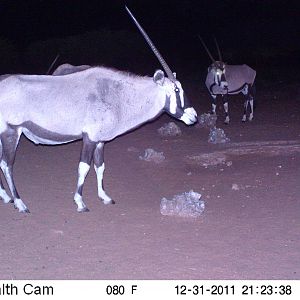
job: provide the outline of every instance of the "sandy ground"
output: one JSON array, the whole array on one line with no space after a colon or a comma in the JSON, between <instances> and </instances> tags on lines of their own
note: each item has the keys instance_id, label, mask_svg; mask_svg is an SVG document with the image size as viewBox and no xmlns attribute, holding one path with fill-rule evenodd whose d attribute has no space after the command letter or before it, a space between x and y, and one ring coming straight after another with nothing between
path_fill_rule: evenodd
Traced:
<instances>
[{"instance_id":1,"label":"sandy ground","mask_svg":"<svg viewBox=\"0 0 300 300\"><path fill-rule=\"evenodd\" d=\"M19 146L14 170L16 183L23 200L30 209L31 214L21 214L10 204L0 203L1 242L0 247L0 279L300 279L300 116L299 93L288 93L288 87L282 87L272 92L268 89L259 90L254 122L241 124L242 101L234 97L230 103L232 123L227 126L223 125L223 118L221 109L217 125L223 128L232 142L222 145L208 144L208 129L189 127L175 120L184 134L178 137L162 138L156 131L164 124L173 120L167 115L107 144L105 150L106 171L104 179L106 192L116 201L116 205L105 206L97 198L96 177L92 169L87 179L84 190L84 199L91 212L78 214L73 201L81 142L56 147L35 146L23 137ZM198 219L164 216L160 212L160 200L164 197L169 198L192 189L201 194L206 206L203 214ZM196 88L191 90L198 114L209 111L209 99L206 92L200 93ZM146 148L163 151L166 158L160 165L138 159ZM203 164L204 154L209 163Z\"/></svg>"}]
</instances>

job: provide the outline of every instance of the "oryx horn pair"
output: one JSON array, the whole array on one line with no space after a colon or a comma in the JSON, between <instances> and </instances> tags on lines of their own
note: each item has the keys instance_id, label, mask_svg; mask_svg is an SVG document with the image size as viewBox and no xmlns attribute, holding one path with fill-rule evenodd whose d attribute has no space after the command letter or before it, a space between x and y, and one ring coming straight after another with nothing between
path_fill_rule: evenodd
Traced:
<instances>
[{"instance_id":1,"label":"oryx horn pair","mask_svg":"<svg viewBox=\"0 0 300 300\"><path fill-rule=\"evenodd\" d=\"M218 60L215 60L208 48L201 37L199 35L198 37L200 40L202 44L209 56L213 63L217 61ZM217 41L215 37L214 38L214 39L218 53L219 59L219 61L223 62L221 52Z\"/></svg>"}]
</instances>

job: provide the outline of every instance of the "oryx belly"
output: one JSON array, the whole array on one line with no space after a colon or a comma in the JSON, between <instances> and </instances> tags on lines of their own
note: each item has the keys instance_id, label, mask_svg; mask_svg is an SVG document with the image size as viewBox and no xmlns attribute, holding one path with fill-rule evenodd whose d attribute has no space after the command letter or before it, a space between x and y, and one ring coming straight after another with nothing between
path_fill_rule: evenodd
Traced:
<instances>
[{"instance_id":1,"label":"oryx belly","mask_svg":"<svg viewBox=\"0 0 300 300\"><path fill-rule=\"evenodd\" d=\"M67 135L61 134L54 132L52 132L33 123L29 121L28 121L20 125L19 129L27 138L36 144L53 145L61 144L71 142L79 139L83 136L79 135L77 136L71 135Z\"/></svg>"}]
</instances>

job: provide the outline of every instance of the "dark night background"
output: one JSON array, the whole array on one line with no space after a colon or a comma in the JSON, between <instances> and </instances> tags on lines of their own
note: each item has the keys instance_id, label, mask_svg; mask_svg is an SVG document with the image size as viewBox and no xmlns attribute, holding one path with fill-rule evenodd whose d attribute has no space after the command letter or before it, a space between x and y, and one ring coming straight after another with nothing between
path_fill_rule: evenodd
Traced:
<instances>
[{"instance_id":1,"label":"dark night background","mask_svg":"<svg viewBox=\"0 0 300 300\"><path fill-rule=\"evenodd\" d=\"M232 64L247 63L258 71L258 79L275 81L297 80L296 72L300 64L300 32L299 28L300 6L297 1L259 0L238 1L226 0L181 0L165 1L145 0L141 1L133 0L87 1L73 0L29 0L25 1L4 0L0 2L0 73L45 73L56 55L60 54L57 65L67 62L73 64L99 64L142 74L152 75L155 69L161 67L124 9L125 4L128 6L146 30L172 69L177 72L179 78L198 80L206 71L210 61L197 36L201 35L215 56L217 57L213 37L217 38L225 61Z\"/></svg>"}]
</instances>

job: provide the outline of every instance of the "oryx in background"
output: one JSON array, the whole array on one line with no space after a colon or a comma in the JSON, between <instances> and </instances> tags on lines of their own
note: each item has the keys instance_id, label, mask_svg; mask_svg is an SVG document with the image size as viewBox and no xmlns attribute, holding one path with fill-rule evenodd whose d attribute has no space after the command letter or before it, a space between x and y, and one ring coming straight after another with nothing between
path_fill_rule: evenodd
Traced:
<instances>
[{"instance_id":1,"label":"oryx in background","mask_svg":"<svg viewBox=\"0 0 300 300\"><path fill-rule=\"evenodd\" d=\"M246 120L248 107L249 109L249 121L253 120L253 115L255 91L255 87L254 83L257 72L247 65L229 65L223 62L222 56L216 38L215 42L218 52L219 60L215 60L203 40L199 37L212 62L208 69L208 72L205 83L208 90L212 98L212 113L216 115L216 107L217 105L216 100L218 95L222 96L225 115L225 124L228 124L230 120L228 108L228 95L232 95L241 93L245 96L244 109L242 120L244 123Z\"/></svg>"},{"instance_id":2,"label":"oryx in background","mask_svg":"<svg viewBox=\"0 0 300 300\"><path fill-rule=\"evenodd\" d=\"M109 141L159 116L164 111L188 125L194 124L197 120L197 114L188 101L181 86L158 51L137 21L127 9L136 24L162 65L167 75L167 78L162 70L157 70L152 77L143 77L102 67L95 67L62 76L32 75L12 75L0 81L0 152L1 156L0 165L9 187L15 207L21 212L28 212L27 207L21 199L16 189L13 177L13 167L17 146L22 133L36 144L56 145L82 139L83 142L78 170L78 180L74 200L77 205L77 212L83 212L88 210L82 198L83 185L92 161L96 172L98 185L98 195L105 204L115 203L104 191L102 182L105 168L103 150L105 142ZM0 196L6 204L11 200L0 181Z\"/></svg>"},{"instance_id":3,"label":"oryx in background","mask_svg":"<svg viewBox=\"0 0 300 300\"><path fill-rule=\"evenodd\" d=\"M66 63L59 66L53 71L52 75L57 76L61 75L65 75L81 71L85 70L92 67L89 65L82 65L76 66Z\"/></svg>"},{"instance_id":4,"label":"oryx in background","mask_svg":"<svg viewBox=\"0 0 300 300\"><path fill-rule=\"evenodd\" d=\"M54 60L53 60L46 73L46 75L49 75L50 73L55 76L70 74L76 72L82 71L87 69L91 67L90 65L82 65L76 66L66 63L63 64L58 66L52 73L50 72L54 66L60 56L58 53L57 55Z\"/></svg>"},{"instance_id":5,"label":"oryx in background","mask_svg":"<svg viewBox=\"0 0 300 300\"><path fill-rule=\"evenodd\" d=\"M57 61L59 59L60 55L58 54L57 54L54 60L53 60L46 73L47 76L48 74L49 76L50 72Z\"/></svg>"}]
</instances>

